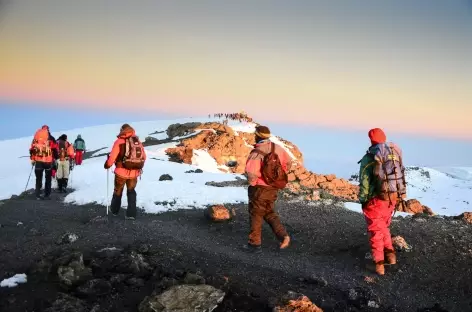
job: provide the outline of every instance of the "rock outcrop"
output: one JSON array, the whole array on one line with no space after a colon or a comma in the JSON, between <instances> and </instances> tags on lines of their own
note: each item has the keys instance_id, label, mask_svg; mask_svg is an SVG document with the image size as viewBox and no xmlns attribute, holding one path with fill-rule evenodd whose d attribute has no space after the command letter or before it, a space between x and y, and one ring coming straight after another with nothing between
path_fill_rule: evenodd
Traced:
<instances>
[{"instance_id":1,"label":"rock outcrop","mask_svg":"<svg viewBox=\"0 0 472 312\"><path fill-rule=\"evenodd\" d=\"M230 212L231 211L222 205L215 205L206 209L205 214L209 219L215 222L219 222L226 221L230 220L235 214L235 212L234 211Z\"/></svg>"},{"instance_id":2,"label":"rock outcrop","mask_svg":"<svg viewBox=\"0 0 472 312\"><path fill-rule=\"evenodd\" d=\"M222 166L222 171L234 173L244 173L246 160L255 143L255 135L251 133L240 132L236 133L232 128L222 124L213 122L213 123L198 124L193 130L187 126L170 125L168 133L176 134L176 129L184 129L188 132L199 132L195 135L181 140L181 142L177 147L167 149L166 152L172 161L182 162L188 164L192 164L193 150L205 149L216 160L217 164ZM289 172L289 181L287 194L292 195L305 195L307 200L318 200L320 193L327 193L345 200L357 201L358 187L348 182L347 180L338 178L334 175L319 175L309 171L303 166L303 156L300 150L293 144L281 138L277 138L294 157L292 167ZM182 130L177 133L182 135Z\"/></svg>"},{"instance_id":3,"label":"rock outcrop","mask_svg":"<svg viewBox=\"0 0 472 312\"><path fill-rule=\"evenodd\" d=\"M467 223L470 224L472 224L472 212L466 212L462 214L459 217Z\"/></svg>"},{"instance_id":4,"label":"rock outcrop","mask_svg":"<svg viewBox=\"0 0 472 312\"><path fill-rule=\"evenodd\" d=\"M434 215L434 213L431 208L421 204L418 200L414 199L411 199L406 201L397 203L397 208L396 206L397 211L404 212L412 214L423 214Z\"/></svg>"}]
</instances>

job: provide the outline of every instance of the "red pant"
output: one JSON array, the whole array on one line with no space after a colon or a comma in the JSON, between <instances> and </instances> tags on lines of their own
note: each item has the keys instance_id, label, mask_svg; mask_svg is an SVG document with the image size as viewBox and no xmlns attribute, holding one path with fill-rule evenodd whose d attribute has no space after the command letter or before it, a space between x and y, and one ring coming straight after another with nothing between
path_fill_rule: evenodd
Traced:
<instances>
[{"instance_id":1,"label":"red pant","mask_svg":"<svg viewBox=\"0 0 472 312\"><path fill-rule=\"evenodd\" d=\"M83 151L79 150L77 150L75 156L75 164L77 165L81 165L83 158Z\"/></svg>"},{"instance_id":2,"label":"red pant","mask_svg":"<svg viewBox=\"0 0 472 312\"><path fill-rule=\"evenodd\" d=\"M391 205L389 201L384 201L377 198L372 198L363 210L367 224L367 229L370 237L369 240L372 251L372 257L375 262L384 261L384 252L387 250L393 250L393 247L389 228L395 206L395 201Z\"/></svg>"}]
</instances>

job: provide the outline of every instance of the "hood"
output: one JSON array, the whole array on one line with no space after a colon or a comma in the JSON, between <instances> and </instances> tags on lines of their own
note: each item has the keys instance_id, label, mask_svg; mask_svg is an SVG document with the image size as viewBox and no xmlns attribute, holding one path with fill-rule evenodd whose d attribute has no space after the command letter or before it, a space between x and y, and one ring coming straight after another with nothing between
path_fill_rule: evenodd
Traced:
<instances>
[{"instance_id":1,"label":"hood","mask_svg":"<svg viewBox=\"0 0 472 312\"><path fill-rule=\"evenodd\" d=\"M130 137L135 136L135 130L131 127L126 127L121 131L117 137L123 139L129 138Z\"/></svg>"},{"instance_id":2,"label":"hood","mask_svg":"<svg viewBox=\"0 0 472 312\"><path fill-rule=\"evenodd\" d=\"M81 139L81 135L79 134L77 137L77 139Z\"/></svg>"},{"instance_id":3,"label":"hood","mask_svg":"<svg viewBox=\"0 0 472 312\"><path fill-rule=\"evenodd\" d=\"M64 134L62 134L58 139L58 140L67 141L67 136Z\"/></svg>"}]
</instances>

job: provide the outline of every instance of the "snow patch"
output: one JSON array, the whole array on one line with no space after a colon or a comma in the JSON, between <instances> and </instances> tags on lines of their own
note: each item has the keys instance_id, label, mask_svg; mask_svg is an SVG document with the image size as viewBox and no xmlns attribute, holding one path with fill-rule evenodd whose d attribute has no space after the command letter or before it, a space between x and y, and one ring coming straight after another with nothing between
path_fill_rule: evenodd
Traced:
<instances>
[{"instance_id":1,"label":"snow patch","mask_svg":"<svg viewBox=\"0 0 472 312\"><path fill-rule=\"evenodd\" d=\"M0 282L0 287L7 287L12 288L18 286L18 284L26 283L27 282L27 278L26 274L15 274L14 276L3 280L4 281Z\"/></svg>"}]
</instances>

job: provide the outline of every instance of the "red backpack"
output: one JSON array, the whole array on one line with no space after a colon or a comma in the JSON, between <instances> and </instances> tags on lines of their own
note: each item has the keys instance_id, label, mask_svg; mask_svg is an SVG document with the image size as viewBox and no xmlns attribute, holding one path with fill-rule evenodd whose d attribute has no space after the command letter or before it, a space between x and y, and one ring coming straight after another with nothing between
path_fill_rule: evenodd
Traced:
<instances>
[{"instance_id":1,"label":"red backpack","mask_svg":"<svg viewBox=\"0 0 472 312\"><path fill-rule=\"evenodd\" d=\"M143 145L137 136L133 136L125 139L125 152L122 163L124 168L131 170L141 170L144 166L145 159L144 156L144 147Z\"/></svg>"},{"instance_id":2,"label":"red backpack","mask_svg":"<svg viewBox=\"0 0 472 312\"><path fill-rule=\"evenodd\" d=\"M284 189L288 182L288 177L286 173L283 169L279 156L275 152L275 144L271 142L271 150L269 153L265 153L257 149L255 151L260 154L264 157L262 162L261 173L264 180L268 185L278 189Z\"/></svg>"}]
</instances>

